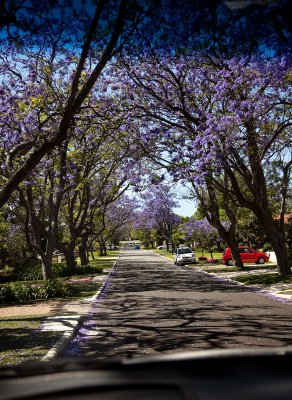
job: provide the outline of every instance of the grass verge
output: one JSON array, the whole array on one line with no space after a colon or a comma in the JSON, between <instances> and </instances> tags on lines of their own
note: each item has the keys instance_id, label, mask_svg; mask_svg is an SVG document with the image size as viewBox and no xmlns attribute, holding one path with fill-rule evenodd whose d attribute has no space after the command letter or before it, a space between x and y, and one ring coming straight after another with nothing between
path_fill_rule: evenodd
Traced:
<instances>
[{"instance_id":1,"label":"grass verge","mask_svg":"<svg viewBox=\"0 0 292 400\"><path fill-rule=\"evenodd\" d=\"M10 366L20 364L25 361L42 358L47 352L62 336L63 332L56 332L40 331L41 322L48 316L47 314L29 316L21 315L21 307L19 304L18 311L19 315L7 317L0 317L0 367ZM95 294L100 287L102 283L90 281L94 275L79 275L63 278L66 283L77 288L76 295L69 298L55 299L64 304L75 299L79 299L91 297ZM91 264L102 265L104 268L113 266L113 261L107 260L94 260ZM36 300L23 304L24 306L28 304L35 305L45 301ZM61 310L51 313L50 315L57 315Z\"/></svg>"},{"instance_id":2,"label":"grass verge","mask_svg":"<svg viewBox=\"0 0 292 400\"><path fill-rule=\"evenodd\" d=\"M44 316L15 316L17 317L0 318L0 365L1 367L19 364L28 360L39 359L44 356L47 352L58 340L62 336L62 332L44 332L39 329Z\"/></svg>"},{"instance_id":3,"label":"grass verge","mask_svg":"<svg viewBox=\"0 0 292 400\"><path fill-rule=\"evenodd\" d=\"M163 256L173 260L173 255L172 253L167 251L168 250L160 249L162 250L158 249L153 249L154 254L155 253Z\"/></svg>"},{"instance_id":4,"label":"grass verge","mask_svg":"<svg viewBox=\"0 0 292 400\"><path fill-rule=\"evenodd\" d=\"M225 266L227 267L217 267L217 268L213 266L212 267L204 266L200 266L200 267L204 272L213 273L227 273L231 272L250 271L255 271L265 269L273 271L273 270L277 270L277 266L273 265L260 265L256 266L252 265L254 266L244 266L243 270L239 270L235 267L231 267Z\"/></svg>"},{"instance_id":5,"label":"grass verge","mask_svg":"<svg viewBox=\"0 0 292 400\"><path fill-rule=\"evenodd\" d=\"M233 280L249 285L264 284L272 284L285 283L292 284L292 276L282 276L277 273L270 273L266 274L258 274L243 276L244 275L232 277L232 281Z\"/></svg>"}]
</instances>

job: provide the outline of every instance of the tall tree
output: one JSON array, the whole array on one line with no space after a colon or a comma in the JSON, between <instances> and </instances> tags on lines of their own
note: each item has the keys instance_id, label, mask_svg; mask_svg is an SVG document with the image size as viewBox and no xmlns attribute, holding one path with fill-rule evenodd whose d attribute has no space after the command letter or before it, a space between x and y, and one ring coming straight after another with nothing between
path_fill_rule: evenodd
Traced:
<instances>
[{"instance_id":1,"label":"tall tree","mask_svg":"<svg viewBox=\"0 0 292 400\"><path fill-rule=\"evenodd\" d=\"M283 58L268 59L264 58L242 57L210 62L201 57L181 56L161 59L156 73L149 63L127 71L139 91L132 90L133 100L142 120L139 126L141 144L152 159L169 169L174 179L188 180L196 185L206 184L210 193L209 204L215 201L214 191L220 192L229 199L225 204L231 203L252 210L263 227L277 255L279 270L282 274L291 273L283 233L278 230L274 222L267 182L267 165L276 154L284 157L291 143L291 112L289 63ZM154 57L152 66L157 63L157 57ZM232 218L232 207L228 212ZM283 186L286 178L283 173ZM290 160L286 167L290 168Z\"/></svg>"}]
</instances>

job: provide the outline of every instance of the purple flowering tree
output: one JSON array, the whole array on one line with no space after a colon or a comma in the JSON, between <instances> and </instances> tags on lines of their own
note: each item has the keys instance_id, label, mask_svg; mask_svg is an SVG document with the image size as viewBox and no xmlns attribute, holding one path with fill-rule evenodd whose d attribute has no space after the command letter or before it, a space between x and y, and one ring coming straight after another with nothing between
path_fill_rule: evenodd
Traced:
<instances>
[{"instance_id":1,"label":"purple flowering tree","mask_svg":"<svg viewBox=\"0 0 292 400\"><path fill-rule=\"evenodd\" d=\"M219 237L218 232L206 219L201 220L197 220L191 217L189 220L182 224L179 228L182 233L187 241L193 243L197 243L197 245L201 247L202 255L203 257L205 250L210 250L211 254L211 258L213 258L212 253L212 247L216 246Z\"/></svg>"},{"instance_id":2,"label":"purple flowering tree","mask_svg":"<svg viewBox=\"0 0 292 400\"><path fill-rule=\"evenodd\" d=\"M74 269L75 263L74 249L78 243L79 246L80 257L83 265L88 263L87 251L89 238L96 237L104 230L104 226L98 222L103 219L108 206L119 198L127 188L129 184L128 177L123 169L126 150L117 144L117 137L110 138L101 128L100 136L95 131L95 135L89 140L89 135L82 135L80 139L83 145L76 141L71 147L68 156L67 170L68 184L63 199L61 217L66 227L63 240L58 242L55 247L65 254L67 265Z\"/></svg>"},{"instance_id":3,"label":"purple flowering tree","mask_svg":"<svg viewBox=\"0 0 292 400\"><path fill-rule=\"evenodd\" d=\"M59 214L66 184L66 158L67 146L63 145L61 149L56 154L52 154L50 161L44 158L30 176L28 180L23 182L19 187L16 194L13 194L14 200L14 204L17 204L17 208L13 212L15 218L20 213L24 215L23 226L27 241L39 256L41 260L43 278L46 280L52 278L52 260L53 254L56 244L56 240L59 224ZM55 173L58 167L58 174Z\"/></svg>"},{"instance_id":4,"label":"purple flowering tree","mask_svg":"<svg viewBox=\"0 0 292 400\"><path fill-rule=\"evenodd\" d=\"M11 12L12 20L5 20L5 14L8 18L10 3L4 8L4 22L8 28L13 24L13 32L19 39L17 47L11 37L11 30L2 36L0 44L0 69L1 79L0 88L1 170L3 178L0 182L0 208L4 205L19 185L39 163L42 158L74 135L76 121L79 117L80 110L84 106L98 79L107 64L122 47L131 35L145 14L144 7L139 7L129 10L129 4L124 0L110 2L98 1L94 7L89 7L85 2L80 4L80 9L76 9L79 3L67 7L65 2L60 1L54 2L46 1L36 5L33 1L20 2Z\"/></svg>"},{"instance_id":5,"label":"purple flowering tree","mask_svg":"<svg viewBox=\"0 0 292 400\"><path fill-rule=\"evenodd\" d=\"M173 228L179 224L180 218L172 211L177 205L177 203L169 185L163 184L153 185L145 192L141 194L141 198L142 202L141 207L141 212L134 227L142 229L144 226L147 230L156 229L160 234L162 240L165 240L167 249L169 251L169 245L172 244L172 234Z\"/></svg>"},{"instance_id":6,"label":"purple flowering tree","mask_svg":"<svg viewBox=\"0 0 292 400\"><path fill-rule=\"evenodd\" d=\"M72 269L75 267L76 249L78 245L82 265L88 264L88 240L97 236L104 230L104 226L98 225L97 221L103 217L108 206L117 199L127 188L130 174L127 175L124 169L124 161L132 144L119 132L119 124L112 119L109 124L105 118L100 119L94 115L94 101L90 107L85 109L80 120L76 122L76 136L60 150L55 150L50 159L44 158L28 179L21 184L18 190L19 196L17 204L25 210L29 223L26 229L33 238L33 246L41 258L42 262L44 279L50 279L53 275L51 266L53 253L56 248L65 255L67 266ZM111 136L108 132L112 129L116 133ZM90 122L87 121L90 114Z\"/></svg>"},{"instance_id":7,"label":"purple flowering tree","mask_svg":"<svg viewBox=\"0 0 292 400\"><path fill-rule=\"evenodd\" d=\"M137 203L135 199L131 198L124 194L123 194L113 202L103 209L105 210L101 215L98 221L96 221L100 230L93 235L92 236L93 240L98 242L100 251L100 255L107 255L107 249L106 244L110 241L114 243L118 244L122 237L129 236L136 217L135 211L137 207Z\"/></svg>"},{"instance_id":8,"label":"purple flowering tree","mask_svg":"<svg viewBox=\"0 0 292 400\"><path fill-rule=\"evenodd\" d=\"M175 180L187 181L198 187L205 186L211 206L208 212L211 217L217 213L215 192L228 197L229 214L232 215L232 206L246 207L253 211L262 226L277 255L278 265L281 274L290 273L290 267L283 234L274 223L267 178L267 166L275 156L285 159L287 150L291 144L291 115L289 110L291 91L289 83L289 62L283 58L275 58L271 60L263 58L239 57L219 61L180 55L176 57L162 59L154 58L152 62L132 67L128 64L126 74L133 81L132 101L143 117L140 126L140 137L142 145L150 152L155 149L151 156L159 164L167 167ZM287 163L287 168L291 168L291 164ZM231 222L236 224L236 217Z\"/></svg>"}]
</instances>

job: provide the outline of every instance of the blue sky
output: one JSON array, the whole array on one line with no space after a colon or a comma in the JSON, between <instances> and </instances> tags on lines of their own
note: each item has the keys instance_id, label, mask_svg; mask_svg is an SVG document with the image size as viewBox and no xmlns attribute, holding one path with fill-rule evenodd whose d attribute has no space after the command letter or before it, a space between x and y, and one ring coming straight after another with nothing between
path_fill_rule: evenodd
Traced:
<instances>
[{"instance_id":1,"label":"blue sky","mask_svg":"<svg viewBox=\"0 0 292 400\"><path fill-rule=\"evenodd\" d=\"M180 207L174 209L175 213L176 213L182 216L189 216L189 217L193 215L196 209L196 205L195 201L186 200L182 199L179 199L178 202L180 205Z\"/></svg>"},{"instance_id":2,"label":"blue sky","mask_svg":"<svg viewBox=\"0 0 292 400\"><path fill-rule=\"evenodd\" d=\"M173 193L176 195L176 199L175 199L178 203L180 207L175 208L174 210L178 215L185 216L189 216L189 217L193 215L197 207L196 199L194 198L190 200L184 198L191 194L188 185L182 185L182 184L178 182L174 185L173 189Z\"/></svg>"}]
</instances>

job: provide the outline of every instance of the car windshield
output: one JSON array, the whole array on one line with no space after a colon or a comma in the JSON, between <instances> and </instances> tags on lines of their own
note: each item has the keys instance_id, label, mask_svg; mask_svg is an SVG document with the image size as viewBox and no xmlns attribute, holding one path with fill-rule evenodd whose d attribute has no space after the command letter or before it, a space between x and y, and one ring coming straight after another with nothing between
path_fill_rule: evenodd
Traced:
<instances>
[{"instance_id":1,"label":"car windshield","mask_svg":"<svg viewBox=\"0 0 292 400\"><path fill-rule=\"evenodd\" d=\"M0 2L0 363L0 367L23 365L27 361L79 360L85 358L96 362L124 357L131 358L190 351L292 346L292 293L291 262L292 258L291 65L291 2L286 0L230 1L181 0L167 1L18 0ZM211 370L210 374L221 376L222 371Z\"/></svg>"},{"instance_id":2,"label":"car windshield","mask_svg":"<svg viewBox=\"0 0 292 400\"><path fill-rule=\"evenodd\" d=\"M177 252L179 254L185 254L192 253L192 250L189 248L180 248L182 249L178 249Z\"/></svg>"}]
</instances>

